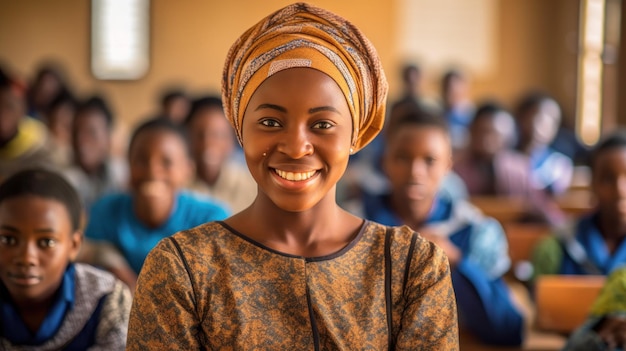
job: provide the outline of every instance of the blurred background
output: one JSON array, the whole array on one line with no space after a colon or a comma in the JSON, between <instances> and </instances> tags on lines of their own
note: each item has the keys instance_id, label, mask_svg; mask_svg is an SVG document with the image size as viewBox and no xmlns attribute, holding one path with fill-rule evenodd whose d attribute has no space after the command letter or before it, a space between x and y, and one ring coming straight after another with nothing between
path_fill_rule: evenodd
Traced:
<instances>
[{"instance_id":1,"label":"blurred background","mask_svg":"<svg viewBox=\"0 0 626 351\"><path fill-rule=\"evenodd\" d=\"M602 85L599 96L597 87L588 88L586 92L595 94L594 102L602 107L601 113L590 112L592 118L602 117L600 128L611 129L618 123L626 122L626 110L626 79L617 79L626 76L626 59L620 54L620 19L625 12L618 0L391 0L338 1L334 0L310 1L346 17L362 29L379 51L390 85L390 99L400 95L401 66L408 62L420 65L423 79L423 95L434 100L439 99L441 75L449 68L462 69L471 81L471 99L494 98L511 105L526 91L536 89L548 92L561 104L566 123L574 127L579 116L584 56L591 54L594 61L592 83ZM23 1L0 0L0 61L27 81L32 80L37 68L52 61L62 68L66 80L78 91L99 91L108 97L119 121L117 128L122 130L152 113L161 93L171 87L183 87L191 93L219 92L224 56L238 35L261 17L291 1L279 0L260 1L150 0L120 2L103 0ZM106 30L121 37L139 35L128 44L143 56L143 65L131 79L99 79L94 73L93 61ZM126 20L106 20L107 6L111 6L113 13L127 13ZM585 24L595 37L600 43L585 44Z\"/></svg>"}]
</instances>

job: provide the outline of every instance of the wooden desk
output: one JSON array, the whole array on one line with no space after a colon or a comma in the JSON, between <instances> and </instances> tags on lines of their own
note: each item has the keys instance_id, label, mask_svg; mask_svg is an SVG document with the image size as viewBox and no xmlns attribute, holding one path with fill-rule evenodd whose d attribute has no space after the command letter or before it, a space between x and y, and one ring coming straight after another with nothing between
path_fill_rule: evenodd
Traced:
<instances>
[{"instance_id":1,"label":"wooden desk","mask_svg":"<svg viewBox=\"0 0 626 351\"><path fill-rule=\"evenodd\" d=\"M523 218L527 211L527 203L525 199L500 196L473 196L469 198L469 202L480 209L485 215L494 218L502 223L515 222Z\"/></svg>"},{"instance_id":2,"label":"wooden desk","mask_svg":"<svg viewBox=\"0 0 626 351\"><path fill-rule=\"evenodd\" d=\"M545 224L523 223L504 223L503 225L509 244L509 255L513 266L518 263L530 260L535 246L543 239L551 235L551 227Z\"/></svg>"},{"instance_id":3,"label":"wooden desk","mask_svg":"<svg viewBox=\"0 0 626 351\"><path fill-rule=\"evenodd\" d=\"M536 282L536 324L538 329L543 330L569 334L584 323L588 316L590 307L598 296L606 280L604 276L547 275L539 277Z\"/></svg>"},{"instance_id":4,"label":"wooden desk","mask_svg":"<svg viewBox=\"0 0 626 351\"><path fill-rule=\"evenodd\" d=\"M589 188L571 188L555 200L563 212L577 217L586 214L593 210L595 204L594 203L593 194Z\"/></svg>"}]
</instances>

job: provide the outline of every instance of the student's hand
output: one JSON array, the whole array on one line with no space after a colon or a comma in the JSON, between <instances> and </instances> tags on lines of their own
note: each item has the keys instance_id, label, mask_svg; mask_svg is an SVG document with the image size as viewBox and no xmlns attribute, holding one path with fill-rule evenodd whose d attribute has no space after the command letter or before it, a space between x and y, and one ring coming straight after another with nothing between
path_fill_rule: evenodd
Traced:
<instances>
[{"instance_id":1,"label":"student's hand","mask_svg":"<svg viewBox=\"0 0 626 351\"><path fill-rule=\"evenodd\" d=\"M457 248L455 244L450 241L448 237L438 235L429 231L427 227L419 230L420 235L426 239L432 242L441 248L447 256L451 267L455 267L460 261L462 257L461 251Z\"/></svg>"},{"instance_id":2,"label":"student's hand","mask_svg":"<svg viewBox=\"0 0 626 351\"><path fill-rule=\"evenodd\" d=\"M606 317L597 328L597 333L605 343L607 343L609 350L613 350L617 348L622 348L622 349L626 347L626 318L622 317Z\"/></svg>"}]
</instances>

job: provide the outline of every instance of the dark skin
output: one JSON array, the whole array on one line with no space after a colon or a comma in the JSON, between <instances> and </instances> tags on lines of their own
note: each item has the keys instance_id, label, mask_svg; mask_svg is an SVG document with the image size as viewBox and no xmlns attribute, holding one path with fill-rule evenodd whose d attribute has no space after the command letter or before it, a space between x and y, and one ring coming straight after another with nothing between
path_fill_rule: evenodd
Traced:
<instances>
[{"instance_id":1,"label":"dark skin","mask_svg":"<svg viewBox=\"0 0 626 351\"><path fill-rule=\"evenodd\" d=\"M130 182L133 198L133 209L138 219L149 228L155 228L164 224L170 217L178 191L186 185L194 171L193 161L191 160L182 137L172 131L152 130L137 135L129 150Z\"/></svg>"},{"instance_id":2,"label":"dark skin","mask_svg":"<svg viewBox=\"0 0 626 351\"><path fill-rule=\"evenodd\" d=\"M5 199L0 205L0 278L7 289L23 321L30 331L35 332L39 329L54 300L54 296L59 287L68 264L76 258L82 241L82 234L72 228L70 215L64 204L58 201L31 195Z\"/></svg>"},{"instance_id":3,"label":"dark skin","mask_svg":"<svg viewBox=\"0 0 626 351\"><path fill-rule=\"evenodd\" d=\"M392 186L391 207L404 223L418 232L427 239L433 242L442 248L448 256L451 266L455 266L461 258L461 253L447 237L439 235L425 224L434 202L437 190L452 164L452 152L449 138L444 130L434 126L419 126L408 123L397 127L390 133L383 161L383 168Z\"/></svg>"},{"instance_id":4,"label":"dark skin","mask_svg":"<svg viewBox=\"0 0 626 351\"><path fill-rule=\"evenodd\" d=\"M24 116L26 108L24 98L14 89L9 87L0 88L0 147L3 147L16 137L18 130L18 126L20 119Z\"/></svg>"},{"instance_id":5,"label":"dark skin","mask_svg":"<svg viewBox=\"0 0 626 351\"><path fill-rule=\"evenodd\" d=\"M217 182L222 167L232 153L235 145L234 136L232 129L222 110L216 107L212 107L199 110L194 115L188 127L192 148L196 165L197 177L211 186Z\"/></svg>"},{"instance_id":6,"label":"dark skin","mask_svg":"<svg viewBox=\"0 0 626 351\"><path fill-rule=\"evenodd\" d=\"M341 209L336 202L336 183L346 170L351 146L352 120L347 103L339 87L330 77L319 71L307 68L293 68L276 73L259 86L252 96L244 114L242 135L244 152L248 166L258 185L258 196L250 207L226 220L227 224L254 240L272 249L288 254L304 257L319 257L338 252L354 239L363 225L363 220Z\"/></svg>"},{"instance_id":7,"label":"dark skin","mask_svg":"<svg viewBox=\"0 0 626 351\"><path fill-rule=\"evenodd\" d=\"M626 148L620 147L607 150L596 156L593 166L592 179L592 190L597 200L599 213L599 226L608 250L612 255L626 236Z\"/></svg>"},{"instance_id":8,"label":"dark skin","mask_svg":"<svg viewBox=\"0 0 626 351\"><path fill-rule=\"evenodd\" d=\"M596 330L601 339L607 344L609 350L613 350L617 348L621 348L622 349L626 347L626 319L622 317L607 317L600 323Z\"/></svg>"}]
</instances>

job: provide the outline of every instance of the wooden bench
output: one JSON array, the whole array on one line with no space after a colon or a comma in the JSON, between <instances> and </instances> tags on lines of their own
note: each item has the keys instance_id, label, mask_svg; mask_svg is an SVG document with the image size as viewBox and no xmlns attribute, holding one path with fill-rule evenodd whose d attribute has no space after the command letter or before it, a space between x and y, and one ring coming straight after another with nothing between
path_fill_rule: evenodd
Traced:
<instances>
[{"instance_id":1,"label":"wooden bench","mask_svg":"<svg viewBox=\"0 0 626 351\"><path fill-rule=\"evenodd\" d=\"M523 218L527 212L527 201L522 198L517 198L501 196L471 196L468 201L478 208L487 216L492 217L502 223L516 222Z\"/></svg>"},{"instance_id":2,"label":"wooden bench","mask_svg":"<svg viewBox=\"0 0 626 351\"><path fill-rule=\"evenodd\" d=\"M536 299L536 326L539 330L556 332L565 334L569 334L584 323L589 314L590 307L598 296L606 280L605 276L548 275L538 277L535 287Z\"/></svg>"},{"instance_id":3,"label":"wooden bench","mask_svg":"<svg viewBox=\"0 0 626 351\"><path fill-rule=\"evenodd\" d=\"M557 197L556 201L561 210L567 214L578 217L588 213L592 211L595 205L593 195L589 188L570 188L564 193Z\"/></svg>"},{"instance_id":4,"label":"wooden bench","mask_svg":"<svg viewBox=\"0 0 626 351\"><path fill-rule=\"evenodd\" d=\"M507 237L509 249L509 254L511 261L511 271L516 278L522 281L529 279L532 273L530 265L532 253L536 245L542 240L551 235L551 229L550 225L529 223L504 223L503 226Z\"/></svg>"}]
</instances>

